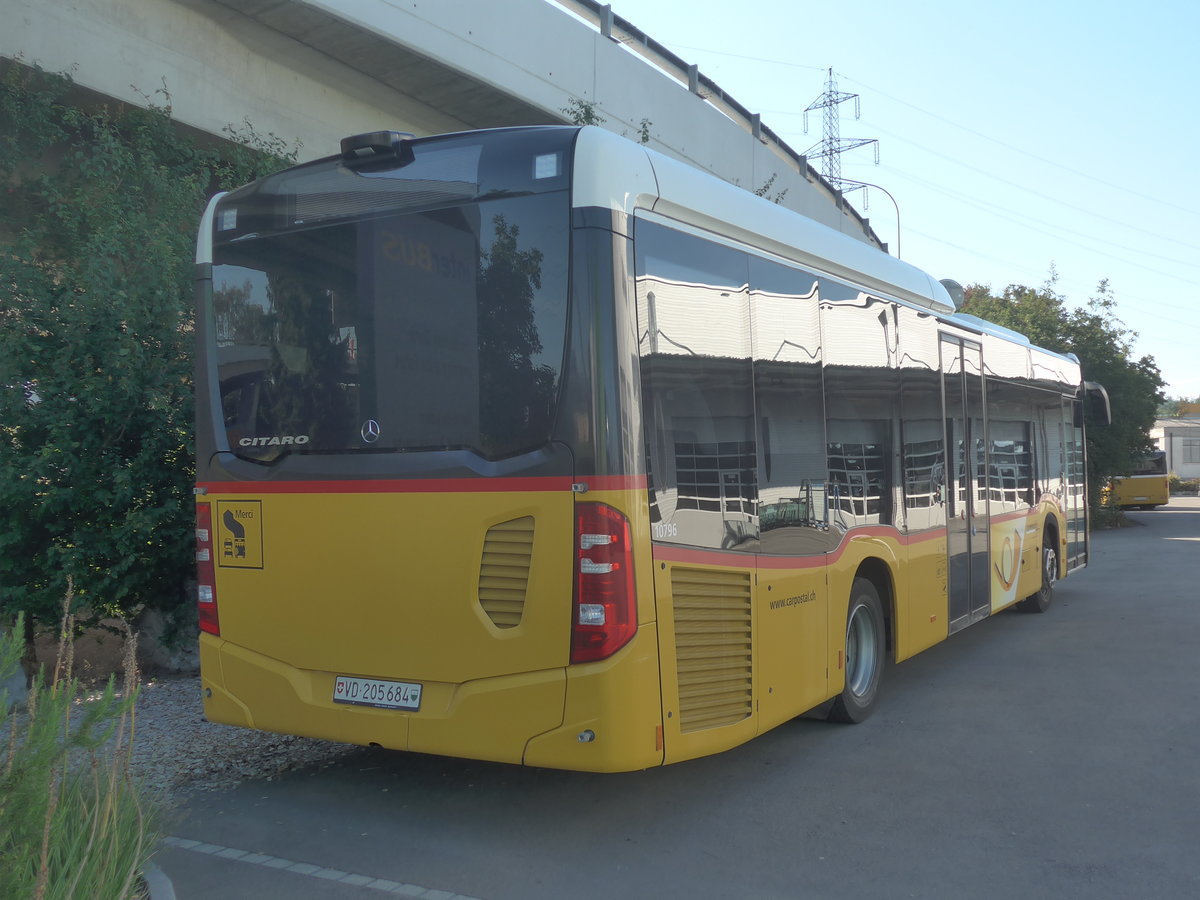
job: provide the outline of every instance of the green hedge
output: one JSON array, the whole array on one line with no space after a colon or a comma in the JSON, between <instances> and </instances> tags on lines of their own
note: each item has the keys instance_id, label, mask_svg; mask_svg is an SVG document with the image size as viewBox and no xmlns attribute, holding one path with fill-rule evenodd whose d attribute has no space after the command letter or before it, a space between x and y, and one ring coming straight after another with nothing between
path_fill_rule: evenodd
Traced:
<instances>
[{"instance_id":1,"label":"green hedge","mask_svg":"<svg viewBox=\"0 0 1200 900\"><path fill-rule=\"evenodd\" d=\"M40 623L55 621L69 578L76 587L76 605L93 617L134 614L146 606L179 607L192 569L192 288L195 230L208 196L285 164L284 145L273 136L259 139L248 125L205 147L174 123L165 90L146 98L146 106L84 106L69 77L9 62L0 75L0 282L0 612L7 620L20 610Z\"/></svg>"}]
</instances>

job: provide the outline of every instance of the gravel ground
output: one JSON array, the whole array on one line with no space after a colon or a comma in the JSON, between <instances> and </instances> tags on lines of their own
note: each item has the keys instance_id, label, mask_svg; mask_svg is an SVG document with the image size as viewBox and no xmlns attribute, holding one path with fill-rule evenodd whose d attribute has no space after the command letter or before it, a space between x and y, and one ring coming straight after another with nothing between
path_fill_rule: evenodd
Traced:
<instances>
[{"instance_id":1,"label":"gravel ground","mask_svg":"<svg viewBox=\"0 0 1200 900\"><path fill-rule=\"evenodd\" d=\"M354 746L215 724L204 719L199 673L194 671L186 674L141 674L139 698L136 707L130 772L145 787L175 806L191 792L226 790L248 779L271 779L294 769L329 764L358 747ZM120 690L123 642L107 633L91 632L74 642L73 666L85 688L84 698L92 696L112 671ZM26 720L23 699L8 717L0 707L0 766L10 745L9 728L15 723L19 734ZM38 660L47 676L54 671L58 649L51 635L39 639ZM24 693L19 672L13 674L13 683L0 682L0 693L8 692L14 699Z\"/></svg>"},{"instance_id":2,"label":"gravel ground","mask_svg":"<svg viewBox=\"0 0 1200 900\"><path fill-rule=\"evenodd\" d=\"M210 723L203 716L199 675L174 675L149 679L143 683L137 704L131 769L136 778L148 788L178 802L191 791L212 791L228 789L247 779L271 779L296 768L325 765L358 748L353 746Z\"/></svg>"}]
</instances>

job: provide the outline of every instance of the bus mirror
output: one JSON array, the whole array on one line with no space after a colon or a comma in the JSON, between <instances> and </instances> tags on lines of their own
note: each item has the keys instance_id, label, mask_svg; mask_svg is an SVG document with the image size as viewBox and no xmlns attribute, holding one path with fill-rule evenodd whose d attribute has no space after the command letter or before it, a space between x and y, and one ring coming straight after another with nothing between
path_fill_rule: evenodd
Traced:
<instances>
[{"instance_id":1,"label":"bus mirror","mask_svg":"<svg viewBox=\"0 0 1200 900\"><path fill-rule=\"evenodd\" d=\"M1106 389L1098 382L1085 381L1083 385L1083 391L1091 405L1093 425L1101 426L1108 426L1112 424L1111 404ZM1081 408L1078 414L1082 413Z\"/></svg>"},{"instance_id":2,"label":"bus mirror","mask_svg":"<svg viewBox=\"0 0 1200 900\"><path fill-rule=\"evenodd\" d=\"M955 309L962 309L965 303L965 291L962 285L954 279L941 279L940 283L946 290L950 297Z\"/></svg>"}]
</instances>

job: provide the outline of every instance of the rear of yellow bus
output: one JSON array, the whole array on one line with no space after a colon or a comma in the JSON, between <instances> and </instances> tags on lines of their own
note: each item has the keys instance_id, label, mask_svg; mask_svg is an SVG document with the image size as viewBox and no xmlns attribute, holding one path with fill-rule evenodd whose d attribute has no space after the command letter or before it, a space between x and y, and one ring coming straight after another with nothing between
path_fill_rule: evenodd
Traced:
<instances>
[{"instance_id":1,"label":"rear of yellow bus","mask_svg":"<svg viewBox=\"0 0 1200 900\"><path fill-rule=\"evenodd\" d=\"M572 227L569 165L577 129L548 127L412 140L389 132L346 139L341 154L270 177L210 203L198 245L197 551L204 707L211 721L345 742L437 754L594 771L630 770L662 763L662 729L644 477L624 455L618 381L612 306L612 250L623 240L604 227Z\"/></svg>"},{"instance_id":2,"label":"rear of yellow bus","mask_svg":"<svg viewBox=\"0 0 1200 900\"><path fill-rule=\"evenodd\" d=\"M1170 498L1170 486L1166 463L1166 454L1162 451L1155 451L1138 460L1129 476L1114 476L1108 487L1108 501L1121 508L1136 508L1148 510L1168 503Z\"/></svg>"}]
</instances>

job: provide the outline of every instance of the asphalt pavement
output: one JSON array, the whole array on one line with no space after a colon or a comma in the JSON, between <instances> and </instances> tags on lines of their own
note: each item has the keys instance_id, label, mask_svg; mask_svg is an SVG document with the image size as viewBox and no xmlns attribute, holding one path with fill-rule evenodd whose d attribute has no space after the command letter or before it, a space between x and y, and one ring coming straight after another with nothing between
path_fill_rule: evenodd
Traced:
<instances>
[{"instance_id":1,"label":"asphalt pavement","mask_svg":"<svg viewBox=\"0 0 1200 900\"><path fill-rule=\"evenodd\" d=\"M428 900L586 898L1011 898L1055 900L1200 896L1200 696L1200 498L1174 498L1165 509L1131 513L1132 527L1092 534L1092 565L1059 584L1052 609L1043 616L1004 612L889 670L881 709L862 726L839 726L799 719L719 756L640 773L600 777L356 748L334 767L193 797L156 859L177 900L287 897L296 900L405 896Z\"/></svg>"}]
</instances>

